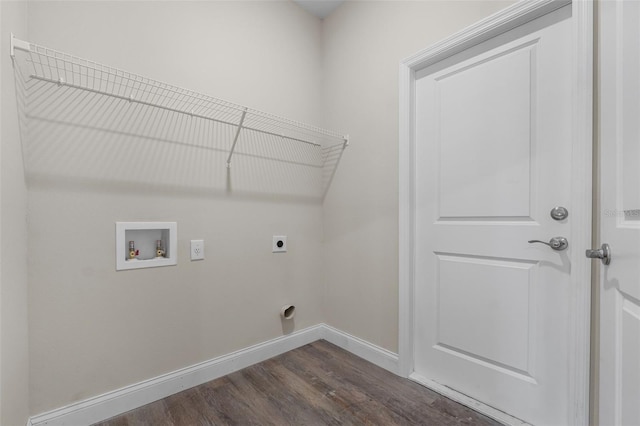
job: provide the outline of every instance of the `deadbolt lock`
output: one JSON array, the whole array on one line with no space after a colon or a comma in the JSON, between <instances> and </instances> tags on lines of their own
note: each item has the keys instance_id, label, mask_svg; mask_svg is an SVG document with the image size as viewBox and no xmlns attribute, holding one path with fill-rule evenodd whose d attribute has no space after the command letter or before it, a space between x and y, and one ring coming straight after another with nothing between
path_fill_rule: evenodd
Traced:
<instances>
[{"instance_id":1,"label":"deadbolt lock","mask_svg":"<svg viewBox=\"0 0 640 426\"><path fill-rule=\"evenodd\" d=\"M555 220L559 221L563 220L567 218L569 213L567 209L566 208L561 206L558 206L553 208L550 212L550 216Z\"/></svg>"}]
</instances>

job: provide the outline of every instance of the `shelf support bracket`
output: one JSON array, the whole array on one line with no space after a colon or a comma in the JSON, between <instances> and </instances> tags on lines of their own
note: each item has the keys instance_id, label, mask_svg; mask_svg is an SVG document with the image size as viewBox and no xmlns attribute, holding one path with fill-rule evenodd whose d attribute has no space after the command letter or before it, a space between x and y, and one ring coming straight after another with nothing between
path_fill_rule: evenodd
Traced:
<instances>
[{"instance_id":1,"label":"shelf support bracket","mask_svg":"<svg viewBox=\"0 0 640 426\"><path fill-rule=\"evenodd\" d=\"M10 54L11 58L15 58L15 49L18 49L26 51L30 51L30 43L24 41L16 38L14 34L12 33L11 32L11 37Z\"/></svg>"},{"instance_id":2,"label":"shelf support bracket","mask_svg":"<svg viewBox=\"0 0 640 426\"><path fill-rule=\"evenodd\" d=\"M247 108L244 108L240 121L238 125L232 146L226 163L227 168L231 168L231 159L235 149L240 133L243 127L243 125L247 112Z\"/></svg>"}]
</instances>

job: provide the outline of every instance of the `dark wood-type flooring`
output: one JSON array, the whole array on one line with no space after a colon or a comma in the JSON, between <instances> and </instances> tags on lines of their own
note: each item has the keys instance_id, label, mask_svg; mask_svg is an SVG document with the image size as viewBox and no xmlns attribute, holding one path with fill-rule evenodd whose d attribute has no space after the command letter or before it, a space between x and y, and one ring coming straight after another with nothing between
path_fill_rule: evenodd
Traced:
<instances>
[{"instance_id":1,"label":"dark wood-type flooring","mask_svg":"<svg viewBox=\"0 0 640 426\"><path fill-rule=\"evenodd\" d=\"M399 377L325 341L318 341L223 377L160 400L98 424L102 426L157 425L393 425L496 425L501 424L408 380Z\"/></svg>"}]
</instances>

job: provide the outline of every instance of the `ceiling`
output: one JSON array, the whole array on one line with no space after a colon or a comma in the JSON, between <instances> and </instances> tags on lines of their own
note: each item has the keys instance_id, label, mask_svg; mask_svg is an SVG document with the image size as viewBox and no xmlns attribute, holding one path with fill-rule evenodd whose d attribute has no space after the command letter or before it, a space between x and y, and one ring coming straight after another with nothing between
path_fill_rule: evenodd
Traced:
<instances>
[{"instance_id":1,"label":"ceiling","mask_svg":"<svg viewBox=\"0 0 640 426\"><path fill-rule=\"evenodd\" d=\"M346 0L293 0L298 4L304 9L308 12L317 17L323 19L332 13L336 8L342 4Z\"/></svg>"}]
</instances>

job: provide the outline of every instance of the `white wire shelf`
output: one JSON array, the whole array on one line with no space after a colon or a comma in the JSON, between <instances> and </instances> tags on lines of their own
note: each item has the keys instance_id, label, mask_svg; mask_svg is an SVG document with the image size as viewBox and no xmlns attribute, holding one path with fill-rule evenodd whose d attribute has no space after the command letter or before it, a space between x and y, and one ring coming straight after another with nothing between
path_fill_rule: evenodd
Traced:
<instances>
[{"instance_id":1,"label":"white wire shelf","mask_svg":"<svg viewBox=\"0 0 640 426\"><path fill-rule=\"evenodd\" d=\"M81 117L86 120L82 124L88 127L102 126L114 131L128 131L133 126L122 119L105 124L104 112L107 108L103 106L101 113L88 118L83 112L91 109L88 99L113 99L109 105L150 107L168 114L178 114L192 119L209 121L227 129L225 135L229 140L218 149L226 151L226 166L230 167L235 155L244 155L296 163L322 169L323 195L328 188L344 150L349 144L348 136L329 130L291 120L149 78L18 39L11 35L11 56L21 84L25 88L26 117L52 117L78 121ZM274 147L279 139L287 148L267 148L266 144ZM252 143L262 143L261 147L240 146ZM84 92L85 96L73 95L72 92ZM288 150L289 155L280 155ZM61 108L62 96L65 104Z\"/></svg>"}]
</instances>

